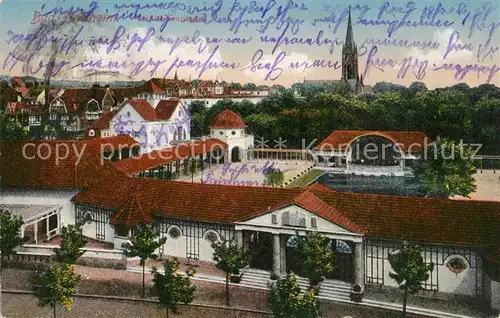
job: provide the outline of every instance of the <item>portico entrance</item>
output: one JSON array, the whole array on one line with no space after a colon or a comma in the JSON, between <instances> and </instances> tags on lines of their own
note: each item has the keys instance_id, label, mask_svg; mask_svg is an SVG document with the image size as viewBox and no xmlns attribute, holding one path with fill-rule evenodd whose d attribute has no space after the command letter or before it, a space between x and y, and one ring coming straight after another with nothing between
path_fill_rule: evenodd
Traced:
<instances>
[{"instance_id":1,"label":"portico entrance","mask_svg":"<svg viewBox=\"0 0 500 318\"><path fill-rule=\"evenodd\" d=\"M250 263L250 267L265 270L272 270L273 264L273 237L271 233L261 232L255 232L244 233L248 235L249 243L249 250L251 258Z\"/></svg>"}]
</instances>

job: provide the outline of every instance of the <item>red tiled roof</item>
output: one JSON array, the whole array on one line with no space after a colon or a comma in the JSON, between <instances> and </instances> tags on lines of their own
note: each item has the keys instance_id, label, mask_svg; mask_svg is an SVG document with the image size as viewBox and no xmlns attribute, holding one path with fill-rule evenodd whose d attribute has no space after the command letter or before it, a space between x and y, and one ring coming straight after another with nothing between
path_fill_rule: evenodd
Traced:
<instances>
[{"instance_id":1,"label":"red tiled roof","mask_svg":"<svg viewBox=\"0 0 500 318\"><path fill-rule=\"evenodd\" d=\"M354 224L341 213L335 209L335 207L329 205L312 192L307 190L301 192L291 200L287 200L272 207L270 207L265 211L259 211L243 217L242 221L251 219L259 215L267 213L273 210L280 209L293 204L300 206L307 210L324 218L353 232L362 232L362 229L358 226Z\"/></svg>"},{"instance_id":2,"label":"red tiled roof","mask_svg":"<svg viewBox=\"0 0 500 318\"><path fill-rule=\"evenodd\" d=\"M59 99L63 101L66 107L67 113L75 112L79 110L84 110L88 103L92 99L96 100L100 107L102 107L101 103L106 93L107 88L103 87L93 87L91 88L72 88L64 89L62 94L59 96L54 98L54 100Z\"/></svg>"},{"instance_id":3,"label":"red tiled roof","mask_svg":"<svg viewBox=\"0 0 500 318\"><path fill-rule=\"evenodd\" d=\"M236 129L246 128L246 126L240 116L231 110L227 109L215 116L209 124L209 128Z\"/></svg>"},{"instance_id":4,"label":"red tiled roof","mask_svg":"<svg viewBox=\"0 0 500 318\"><path fill-rule=\"evenodd\" d=\"M139 200L136 193L133 193L123 205L116 213L112 215L110 219L110 223L114 224L118 224L125 225L129 227L133 227L141 223L150 223L152 219L149 213L149 206L144 208L143 204L148 204L149 200Z\"/></svg>"},{"instance_id":5,"label":"red tiled roof","mask_svg":"<svg viewBox=\"0 0 500 318\"><path fill-rule=\"evenodd\" d=\"M115 168L107 161L101 159L101 143L98 139L93 141L44 140L24 141L2 141L0 144L2 148L2 156L0 156L0 168L1 186L17 187L58 188L70 188L85 187L96 182L102 182L102 180L112 180L123 173ZM28 145L25 149L23 154L23 146ZM106 138L106 142L112 141Z\"/></svg>"},{"instance_id":6,"label":"red tiled roof","mask_svg":"<svg viewBox=\"0 0 500 318\"><path fill-rule=\"evenodd\" d=\"M134 174L160 165L164 165L186 157L200 155L214 150L218 147L225 149L229 146L225 143L217 139L205 139L207 140L193 141L195 142L181 144L163 149L150 152L137 157L132 157L118 161L113 163L116 168L128 174Z\"/></svg>"},{"instance_id":7,"label":"red tiled roof","mask_svg":"<svg viewBox=\"0 0 500 318\"><path fill-rule=\"evenodd\" d=\"M131 105L140 115L142 118L149 121L156 120L156 114L155 110L151 105L146 99L134 99L127 101L127 104Z\"/></svg>"},{"instance_id":8,"label":"red tiled roof","mask_svg":"<svg viewBox=\"0 0 500 318\"><path fill-rule=\"evenodd\" d=\"M215 84L211 81L200 80L197 84L197 87L213 87L214 85Z\"/></svg>"},{"instance_id":9,"label":"red tiled roof","mask_svg":"<svg viewBox=\"0 0 500 318\"><path fill-rule=\"evenodd\" d=\"M171 99L167 100L161 100L156 107L156 114L157 112L156 118L159 120L170 120L176 109L179 104L179 100L177 99Z\"/></svg>"},{"instance_id":10,"label":"red tiled roof","mask_svg":"<svg viewBox=\"0 0 500 318\"><path fill-rule=\"evenodd\" d=\"M142 145L134 139L128 135L120 135L116 136L106 137L101 138L87 139L81 141L90 145L96 145L100 147L104 151L115 149L130 148Z\"/></svg>"},{"instance_id":11,"label":"red tiled roof","mask_svg":"<svg viewBox=\"0 0 500 318\"><path fill-rule=\"evenodd\" d=\"M111 120L117 112L117 110L113 110L111 111L107 111L102 114L91 126L90 129L99 129L97 130L104 129L109 129L109 125Z\"/></svg>"},{"instance_id":12,"label":"red tiled roof","mask_svg":"<svg viewBox=\"0 0 500 318\"><path fill-rule=\"evenodd\" d=\"M145 92L152 93L162 94L166 93L164 89L160 88L154 81L155 80L151 79L144 84L144 88Z\"/></svg>"},{"instance_id":13,"label":"red tiled roof","mask_svg":"<svg viewBox=\"0 0 500 318\"><path fill-rule=\"evenodd\" d=\"M311 191L317 190L315 191L328 192L334 191L336 190L326 187L328 186L323 185L320 183L318 182L316 182L312 184L306 187L306 188Z\"/></svg>"},{"instance_id":14,"label":"red tiled roof","mask_svg":"<svg viewBox=\"0 0 500 318\"><path fill-rule=\"evenodd\" d=\"M139 113L142 118L148 121L163 120L169 120L174 112L176 108L179 103L179 99L160 100L156 108L156 109L145 99L133 99L126 102L129 104Z\"/></svg>"},{"instance_id":15,"label":"red tiled roof","mask_svg":"<svg viewBox=\"0 0 500 318\"><path fill-rule=\"evenodd\" d=\"M350 143L361 136L370 135L376 135L384 137L399 145L404 151L418 152L422 151L424 147L432 142L423 132L419 131L373 131L339 130L335 130L327 138L314 147L315 150L345 150Z\"/></svg>"}]
</instances>

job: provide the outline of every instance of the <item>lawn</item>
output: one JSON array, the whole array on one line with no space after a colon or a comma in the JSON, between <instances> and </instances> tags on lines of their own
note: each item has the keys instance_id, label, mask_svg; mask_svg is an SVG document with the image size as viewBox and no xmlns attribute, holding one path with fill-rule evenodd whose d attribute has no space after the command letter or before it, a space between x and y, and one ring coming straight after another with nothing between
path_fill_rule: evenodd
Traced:
<instances>
[{"instance_id":1,"label":"lawn","mask_svg":"<svg viewBox=\"0 0 500 318\"><path fill-rule=\"evenodd\" d=\"M324 171L316 169L314 169L308 172L298 179L297 179L290 183L287 187L304 187L306 186L319 176L324 173Z\"/></svg>"}]
</instances>

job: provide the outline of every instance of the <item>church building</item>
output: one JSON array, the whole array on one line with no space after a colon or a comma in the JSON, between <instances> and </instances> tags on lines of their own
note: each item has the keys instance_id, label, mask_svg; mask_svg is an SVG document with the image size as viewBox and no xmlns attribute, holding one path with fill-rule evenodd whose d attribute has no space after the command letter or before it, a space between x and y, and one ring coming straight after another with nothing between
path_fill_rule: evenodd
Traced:
<instances>
[{"instance_id":1,"label":"church building","mask_svg":"<svg viewBox=\"0 0 500 318\"><path fill-rule=\"evenodd\" d=\"M348 22L345 41L342 50L342 72L340 80L323 80L319 79L311 80L306 80L304 77L303 84L329 84L333 85L337 88L346 88L351 90L357 94L371 92L373 87L369 86L365 86L363 82L363 77L359 74L360 72L358 60L358 53L357 46L354 40L354 36L351 17L351 11L349 7Z\"/></svg>"}]
</instances>

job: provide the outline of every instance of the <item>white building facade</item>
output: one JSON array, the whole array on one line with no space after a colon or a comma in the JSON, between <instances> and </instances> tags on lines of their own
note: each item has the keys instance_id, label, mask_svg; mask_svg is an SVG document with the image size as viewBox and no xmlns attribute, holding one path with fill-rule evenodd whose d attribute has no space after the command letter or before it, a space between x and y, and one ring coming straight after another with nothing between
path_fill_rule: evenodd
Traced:
<instances>
[{"instance_id":1,"label":"white building facade","mask_svg":"<svg viewBox=\"0 0 500 318\"><path fill-rule=\"evenodd\" d=\"M184 141L190 140L190 136L191 120L187 110L181 100L172 98L166 99L160 94L139 97L149 97L126 101L109 122L110 132L113 136L126 134L130 136L141 143L142 153L146 153L158 149L166 148Z\"/></svg>"}]
</instances>

